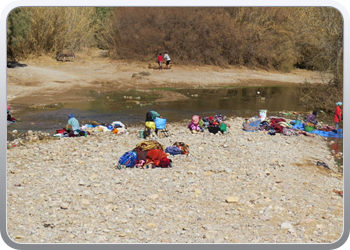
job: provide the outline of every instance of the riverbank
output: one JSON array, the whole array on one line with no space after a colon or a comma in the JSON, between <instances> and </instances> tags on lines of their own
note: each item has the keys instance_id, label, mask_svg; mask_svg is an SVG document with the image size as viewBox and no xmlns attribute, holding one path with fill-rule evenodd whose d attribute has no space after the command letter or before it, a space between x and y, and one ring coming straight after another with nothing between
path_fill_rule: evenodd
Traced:
<instances>
[{"instance_id":1,"label":"riverbank","mask_svg":"<svg viewBox=\"0 0 350 250\"><path fill-rule=\"evenodd\" d=\"M173 168L161 169L116 169L117 161L124 152L131 150L142 140L137 137L142 126L129 126L129 134L95 133L87 137L66 138L47 140L39 140L7 149L7 223L9 236L15 241L21 243L331 243L337 241L343 230L343 198L333 190L343 190L343 181L324 137L269 135L265 132L246 132L241 129L244 118L229 118L229 133L223 135L207 133L191 134L184 123L168 123L170 137L156 139L165 146L170 146L178 140L189 144L190 155L169 156L173 162ZM330 169L317 165L317 161L325 162Z\"/></svg>"},{"instance_id":2,"label":"riverbank","mask_svg":"<svg viewBox=\"0 0 350 250\"><path fill-rule=\"evenodd\" d=\"M150 94L162 96L156 101L186 100L187 96L168 90L172 88L199 88L233 86L284 86L299 85L307 81L313 84L322 83L327 76L322 76L319 72L296 69L289 73L284 73L233 67L223 68L212 66L191 66L177 65L175 58L171 70L158 70L149 67L149 63L153 66L154 62L135 62L112 60L105 57L106 50L84 50L76 53L76 58L74 62L61 62L49 57L43 57L19 62L20 66L13 68L7 68L7 101L10 105L13 113L20 112L17 107L26 105L37 107L66 102L81 102L86 97L79 94L83 90L89 90L98 93L133 90L144 91Z\"/></svg>"}]
</instances>

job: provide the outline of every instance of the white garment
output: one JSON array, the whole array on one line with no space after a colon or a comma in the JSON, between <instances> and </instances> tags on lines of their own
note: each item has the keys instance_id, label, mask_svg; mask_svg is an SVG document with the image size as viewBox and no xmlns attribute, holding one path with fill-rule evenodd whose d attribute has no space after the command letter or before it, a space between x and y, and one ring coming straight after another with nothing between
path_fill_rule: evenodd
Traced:
<instances>
[{"instance_id":1,"label":"white garment","mask_svg":"<svg viewBox=\"0 0 350 250\"><path fill-rule=\"evenodd\" d=\"M166 54L168 53L164 54L164 58L166 61L170 61L171 60L168 54Z\"/></svg>"}]
</instances>

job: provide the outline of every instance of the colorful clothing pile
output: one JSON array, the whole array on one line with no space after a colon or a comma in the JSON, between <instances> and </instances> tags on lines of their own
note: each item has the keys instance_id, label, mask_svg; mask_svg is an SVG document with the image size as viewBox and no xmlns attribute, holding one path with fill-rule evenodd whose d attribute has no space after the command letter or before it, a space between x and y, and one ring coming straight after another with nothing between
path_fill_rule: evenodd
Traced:
<instances>
[{"instance_id":1,"label":"colorful clothing pile","mask_svg":"<svg viewBox=\"0 0 350 250\"><path fill-rule=\"evenodd\" d=\"M227 125L223 122L226 118L224 115L223 117L221 113L212 117L214 116L205 117L201 118L201 117L197 115L193 115L191 123L187 126L192 131L204 131L206 128L211 133L215 134L219 132L223 133L227 131Z\"/></svg>"},{"instance_id":2,"label":"colorful clothing pile","mask_svg":"<svg viewBox=\"0 0 350 250\"><path fill-rule=\"evenodd\" d=\"M165 147L160 143L156 141L152 140L148 141L145 141L138 143L134 149L131 151L135 153L136 157L135 163L133 167L143 168L146 166L150 165L153 167L160 167L164 168L171 167L171 162L172 161L167 158L167 153L163 151Z\"/></svg>"},{"instance_id":3,"label":"colorful clothing pile","mask_svg":"<svg viewBox=\"0 0 350 250\"><path fill-rule=\"evenodd\" d=\"M242 129L248 132L261 131L268 131L270 135L274 135L277 133L281 133L285 135L291 136L292 135L300 135L299 131L293 129L293 126L284 119L282 118L271 118L269 119L265 119L265 120L261 122L260 120L250 121L248 118L242 125Z\"/></svg>"}]
</instances>

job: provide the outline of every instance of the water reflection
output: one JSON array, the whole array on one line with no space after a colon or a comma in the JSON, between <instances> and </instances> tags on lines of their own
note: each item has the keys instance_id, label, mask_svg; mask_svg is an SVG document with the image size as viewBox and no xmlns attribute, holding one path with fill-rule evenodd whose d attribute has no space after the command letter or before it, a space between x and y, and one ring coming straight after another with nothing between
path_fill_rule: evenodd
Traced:
<instances>
[{"instance_id":1,"label":"water reflection","mask_svg":"<svg viewBox=\"0 0 350 250\"><path fill-rule=\"evenodd\" d=\"M268 116L273 115L277 115L279 111L306 111L299 103L296 94L300 89L296 87L238 87L234 88L182 89L175 90L189 98L187 100L163 102L154 102L160 96L152 95L142 92L112 92L103 94L99 94L95 91L81 91L79 95L84 96L86 101L75 103L65 103L43 108L27 109L19 116L22 122L12 125L11 129L16 129L20 131L37 130L52 132L66 124L67 120L67 114L72 113L81 121L97 121L101 123L110 123L114 121L121 121L126 124L132 124L143 123L146 111L155 110L167 118L169 122L192 118L191 117L195 114L202 116L214 115L220 113L227 116L234 116L249 117L258 115L259 109L266 109ZM123 97L131 95L133 99Z\"/></svg>"}]
</instances>

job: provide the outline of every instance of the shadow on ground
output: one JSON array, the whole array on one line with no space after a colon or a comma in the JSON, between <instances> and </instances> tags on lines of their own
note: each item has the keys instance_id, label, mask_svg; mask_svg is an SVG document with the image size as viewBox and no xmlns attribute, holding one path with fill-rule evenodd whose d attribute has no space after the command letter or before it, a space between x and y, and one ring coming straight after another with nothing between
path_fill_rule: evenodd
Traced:
<instances>
[{"instance_id":1,"label":"shadow on ground","mask_svg":"<svg viewBox=\"0 0 350 250\"><path fill-rule=\"evenodd\" d=\"M22 64L16 61L7 61L7 68L13 68L20 67L24 67L28 66L26 64Z\"/></svg>"}]
</instances>

